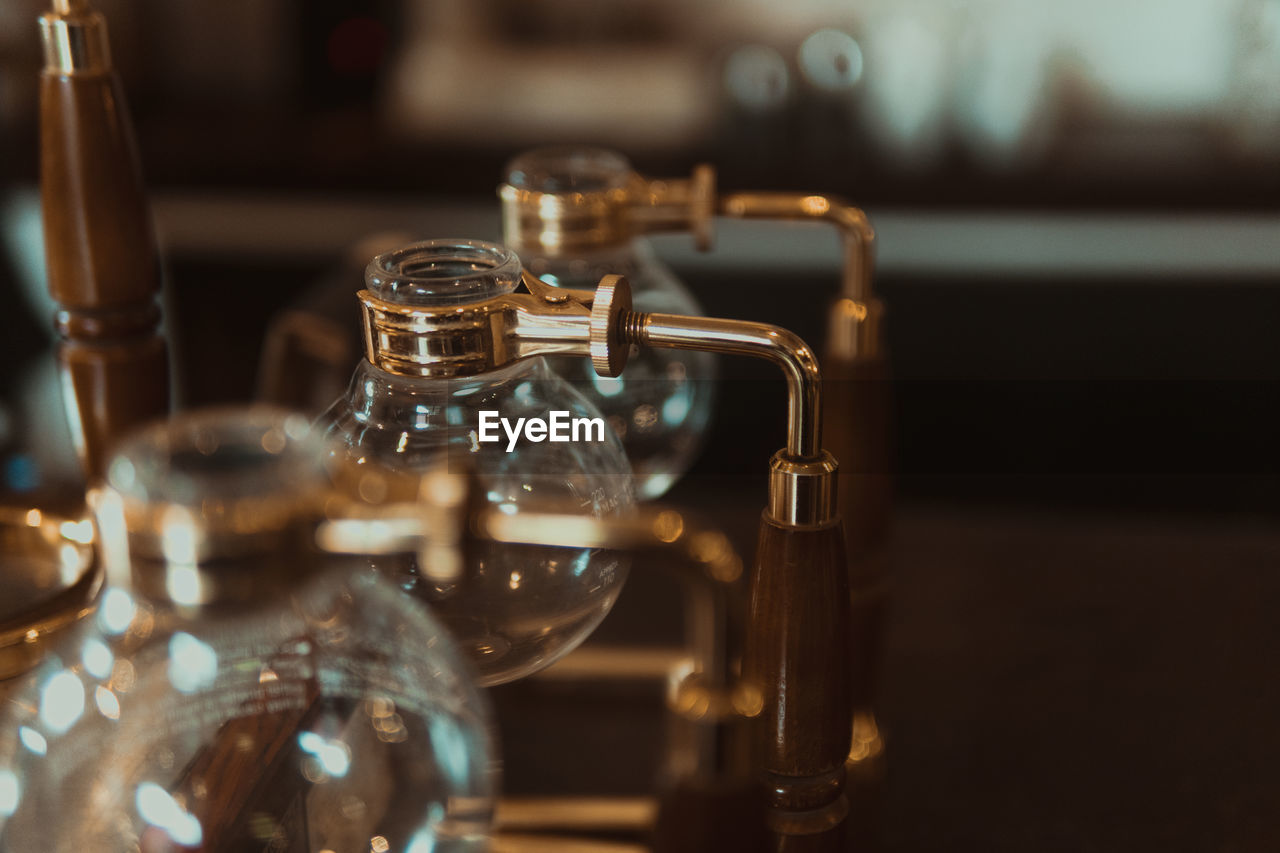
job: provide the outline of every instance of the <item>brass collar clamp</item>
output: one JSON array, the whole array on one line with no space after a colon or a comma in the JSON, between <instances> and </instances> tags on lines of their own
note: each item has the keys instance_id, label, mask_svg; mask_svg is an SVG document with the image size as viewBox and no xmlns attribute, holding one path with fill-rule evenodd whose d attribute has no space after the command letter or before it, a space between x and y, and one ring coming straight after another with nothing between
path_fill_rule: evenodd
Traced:
<instances>
[{"instance_id":1,"label":"brass collar clamp","mask_svg":"<svg viewBox=\"0 0 1280 853\"><path fill-rule=\"evenodd\" d=\"M550 355L601 356L594 364L601 375L616 376L625 362L628 348L616 346L616 328L620 313L630 309L630 288L624 279L614 276L615 284L599 299L593 291L556 288L521 270L519 280L526 292L510 292L459 305L409 305L388 301L365 289L358 294L363 309L366 356L370 362L387 372L404 376L435 377L466 377L490 371L522 359Z\"/></svg>"},{"instance_id":2,"label":"brass collar clamp","mask_svg":"<svg viewBox=\"0 0 1280 853\"><path fill-rule=\"evenodd\" d=\"M496 245L473 241L427 241L375 258L366 271L367 288L358 294L363 307L366 356L372 364L392 374L417 377L462 377L490 371L522 359L547 355L589 356L598 374L611 377L622 373L633 345L705 351L765 358L782 368L788 384L788 440L786 449L774 458L769 515L783 524L822 525L835 518L834 460L820 449L820 373L816 356L800 337L778 326L744 321L632 311L631 288L624 276L605 276L595 291L553 287L522 269L515 254Z\"/></svg>"},{"instance_id":3,"label":"brass collar clamp","mask_svg":"<svg viewBox=\"0 0 1280 853\"><path fill-rule=\"evenodd\" d=\"M545 148L528 152L508 164L508 180L498 190L503 212L504 242L516 251L555 257L624 244L638 234L656 231L691 230L700 249L705 250L711 247L716 198L715 170L707 164L696 166L689 178L649 178L633 171L624 157L612 151L589 148Z\"/></svg>"}]
</instances>

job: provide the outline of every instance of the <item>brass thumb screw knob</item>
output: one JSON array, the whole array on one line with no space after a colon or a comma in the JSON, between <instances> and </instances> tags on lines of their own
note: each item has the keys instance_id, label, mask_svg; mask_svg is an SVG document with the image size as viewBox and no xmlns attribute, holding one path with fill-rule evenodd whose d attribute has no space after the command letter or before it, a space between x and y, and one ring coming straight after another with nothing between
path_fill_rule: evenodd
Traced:
<instances>
[{"instance_id":1,"label":"brass thumb screw knob","mask_svg":"<svg viewBox=\"0 0 1280 853\"><path fill-rule=\"evenodd\" d=\"M594 368L599 375L606 377L617 377L622 371L628 359L630 351L629 343L622 340L619 328L623 319L632 313L632 296L630 282L621 275L607 275L602 278L595 292L590 319L590 352Z\"/></svg>"}]
</instances>

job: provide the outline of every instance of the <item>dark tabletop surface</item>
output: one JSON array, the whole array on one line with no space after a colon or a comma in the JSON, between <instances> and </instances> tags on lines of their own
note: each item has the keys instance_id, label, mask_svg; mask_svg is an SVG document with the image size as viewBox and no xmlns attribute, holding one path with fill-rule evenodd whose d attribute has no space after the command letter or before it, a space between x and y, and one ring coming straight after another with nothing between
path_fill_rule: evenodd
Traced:
<instances>
[{"instance_id":1,"label":"dark tabletop surface","mask_svg":"<svg viewBox=\"0 0 1280 853\"><path fill-rule=\"evenodd\" d=\"M885 850L1134 850L1243 851L1280 849L1280 526L1260 518L1077 512L914 504L901 507L886 557L891 567L891 597L884 658L881 717L889 739L886 783L861 805L876 820ZM600 693L571 686L528 683L497 690L510 792L647 792L660 755L661 726L657 691L633 687ZM593 642L677 642L680 629L670 581L652 566L636 566L623 597ZM739 539L749 541L753 515L746 490L731 498L704 501ZM696 486L674 496L699 498Z\"/></svg>"}]
</instances>

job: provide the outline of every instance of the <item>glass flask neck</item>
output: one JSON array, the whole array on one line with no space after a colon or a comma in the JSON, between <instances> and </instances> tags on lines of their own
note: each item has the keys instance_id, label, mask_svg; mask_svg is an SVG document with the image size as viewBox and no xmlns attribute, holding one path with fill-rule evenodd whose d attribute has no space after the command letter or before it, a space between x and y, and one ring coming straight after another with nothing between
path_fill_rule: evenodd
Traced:
<instances>
[{"instance_id":1,"label":"glass flask neck","mask_svg":"<svg viewBox=\"0 0 1280 853\"><path fill-rule=\"evenodd\" d=\"M504 241L524 254L568 254L626 244L632 235L629 209L636 182L643 183L626 158L612 150L582 147L532 149L508 163L505 183L498 191L503 203Z\"/></svg>"},{"instance_id":2,"label":"glass flask neck","mask_svg":"<svg viewBox=\"0 0 1280 853\"><path fill-rule=\"evenodd\" d=\"M366 277L368 287L358 294L362 307L366 359L387 372L403 376L439 378L481 376L519 360L550 354L588 355L591 335L605 333L608 303L597 313L593 292L547 297L550 287L524 272L516 254L499 245L478 241L456 240L425 242L375 258ZM527 292L514 291L523 282Z\"/></svg>"},{"instance_id":3,"label":"glass flask neck","mask_svg":"<svg viewBox=\"0 0 1280 853\"><path fill-rule=\"evenodd\" d=\"M709 166L696 166L688 178L648 178L634 171L626 158L613 151L585 147L535 149L516 158L507 166L507 181L498 190L503 206L504 242L520 253L576 254L585 248L620 244L636 234L661 230L692 231L699 248L710 249L711 221L716 208L715 174Z\"/></svg>"},{"instance_id":4,"label":"glass flask neck","mask_svg":"<svg viewBox=\"0 0 1280 853\"><path fill-rule=\"evenodd\" d=\"M513 292L521 279L521 262L513 252L495 244L466 239L442 239L422 242L376 256L365 270L366 291L381 302L404 306L436 308L479 302Z\"/></svg>"},{"instance_id":5,"label":"glass flask neck","mask_svg":"<svg viewBox=\"0 0 1280 853\"><path fill-rule=\"evenodd\" d=\"M529 379L550 379L553 375L544 358L534 358L516 362L488 372L464 377L417 377L391 373L364 359L358 363L346 396L336 405L349 411L359 421L369 426L389 425L401 430L405 424L421 427L445 422L443 412L460 398L499 390L507 384Z\"/></svg>"},{"instance_id":6,"label":"glass flask neck","mask_svg":"<svg viewBox=\"0 0 1280 853\"><path fill-rule=\"evenodd\" d=\"M190 634L196 636L243 636L266 629L297 633L301 631L302 618L296 616L299 602L321 600L327 591L342 588L340 580L353 576L349 562L347 571L315 571L288 584L275 584L269 581L257 587L257 594L238 598L225 595L195 606L180 604L181 595L173 595L167 589L135 583L129 590L114 587L108 589L101 599L96 617L96 629L105 639L120 636L131 642L162 642L176 634Z\"/></svg>"},{"instance_id":7,"label":"glass flask neck","mask_svg":"<svg viewBox=\"0 0 1280 853\"><path fill-rule=\"evenodd\" d=\"M631 163L620 153L606 149L587 147L546 147L525 152L509 162L506 169L507 184L518 189L542 193L573 194L601 193L626 188L633 174Z\"/></svg>"},{"instance_id":8,"label":"glass flask neck","mask_svg":"<svg viewBox=\"0 0 1280 853\"><path fill-rule=\"evenodd\" d=\"M185 415L150 428L122 446L108 467L107 487L95 508L104 551L126 560L133 588L149 599L189 608L255 600L291 586L326 562L315 547L313 529L328 491L328 479L323 468L324 445L302 416L273 409L219 409Z\"/></svg>"}]
</instances>

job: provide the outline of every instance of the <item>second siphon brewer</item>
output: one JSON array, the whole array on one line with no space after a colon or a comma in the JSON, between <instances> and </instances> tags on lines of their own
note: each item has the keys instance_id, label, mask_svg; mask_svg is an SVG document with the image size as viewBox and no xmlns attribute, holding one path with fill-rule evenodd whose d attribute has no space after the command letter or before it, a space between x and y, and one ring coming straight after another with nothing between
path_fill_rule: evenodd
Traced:
<instances>
[{"instance_id":1,"label":"second siphon brewer","mask_svg":"<svg viewBox=\"0 0 1280 853\"><path fill-rule=\"evenodd\" d=\"M636 175L626 158L614 151L587 147L539 148L520 154L507 165L505 182L498 190L503 203L504 242L519 254L530 271L546 283L567 288L592 288L605 274L623 275L629 280L637 310L692 315L705 313L690 290L658 256L633 225L608 214L618 208L617 199L633 192ZM646 500L662 496L693 462L707 431L714 394L716 363L712 353L691 350L645 349L633 353L625 375L614 377L600 376L583 359L558 359L552 365L577 384L601 410L622 440L634 470L638 495Z\"/></svg>"}]
</instances>

